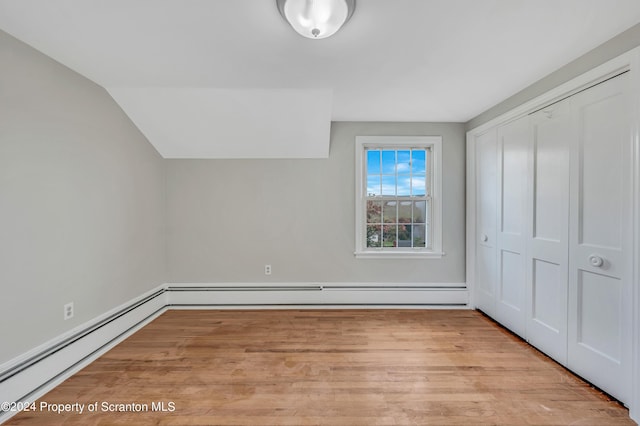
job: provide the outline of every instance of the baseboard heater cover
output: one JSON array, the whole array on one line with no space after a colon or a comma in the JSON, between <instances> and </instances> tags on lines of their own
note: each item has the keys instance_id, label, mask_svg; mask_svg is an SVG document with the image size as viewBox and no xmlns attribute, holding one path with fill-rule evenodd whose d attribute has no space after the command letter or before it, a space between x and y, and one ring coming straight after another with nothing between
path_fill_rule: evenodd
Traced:
<instances>
[{"instance_id":1,"label":"baseboard heater cover","mask_svg":"<svg viewBox=\"0 0 640 426\"><path fill-rule=\"evenodd\" d=\"M169 307L244 307L248 306L265 307L271 306L292 307L332 306L339 307L351 306L356 307L368 306L375 307L411 306L420 307L448 307L456 308L468 306L468 291L465 285L339 285L335 284L267 285L205 285L169 284L167 287Z\"/></svg>"},{"instance_id":2,"label":"baseboard heater cover","mask_svg":"<svg viewBox=\"0 0 640 426\"><path fill-rule=\"evenodd\" d=\"M319 291L324 288L321 286L275 286L271 287L263 286L207 286L209 287L201 286L193 286L175 287L169 286L166 290L170 292L180 292L209 291L233 291L237 292L244 291Z\"/></svg>"}]
</instances>

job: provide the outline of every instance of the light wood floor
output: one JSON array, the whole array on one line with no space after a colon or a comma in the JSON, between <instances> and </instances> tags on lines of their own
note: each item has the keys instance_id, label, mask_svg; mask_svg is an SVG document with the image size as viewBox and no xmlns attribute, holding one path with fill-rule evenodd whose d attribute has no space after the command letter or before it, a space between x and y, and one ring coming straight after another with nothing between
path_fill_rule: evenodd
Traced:
<instances>
[{"instance_id":1,"label":"light wood floor","mask_svg":"<svg viewBox=\"0 0 640 426\"><path fill-rule=\"evenodd\" d=\"M61 415L38 412L20 413L7 423L14 425L101 425L105 424L256 425L403 425L407 424L468 425L495 424L522 425L612 425L633 424L625 408L590 386L477 312L471 311L340 310L226 311L174 311L163 315L42 398L47 403L98 403L131 403L148 404L149 412L86 413ZM152 402L175 403L175 412L152 412Z\"/></svg>"}]
</instances>

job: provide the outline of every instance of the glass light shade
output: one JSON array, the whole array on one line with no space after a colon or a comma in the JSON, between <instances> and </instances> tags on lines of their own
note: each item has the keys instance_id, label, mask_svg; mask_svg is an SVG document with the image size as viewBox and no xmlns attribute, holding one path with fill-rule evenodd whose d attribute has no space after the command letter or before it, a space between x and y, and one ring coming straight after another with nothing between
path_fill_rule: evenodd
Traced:
<instances>
[{"instance_id":1,"label":"glass light shade","mask_svg":"<svg viewBox=\"0 0 640 426\"><path fill-rule=\"evenodd\" d=\"M336 33L349 18L353 10L354 1L342 0L280 0L279 4L281 12L286 19L295 30L304 37L315 39L320 39L328 37Z\"/></svg>"}]
</instances>

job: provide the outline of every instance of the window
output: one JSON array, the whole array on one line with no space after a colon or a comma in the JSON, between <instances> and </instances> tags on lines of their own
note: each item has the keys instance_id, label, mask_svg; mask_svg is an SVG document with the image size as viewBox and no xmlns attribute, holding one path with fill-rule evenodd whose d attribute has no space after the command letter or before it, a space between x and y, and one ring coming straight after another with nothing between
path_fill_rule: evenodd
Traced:
<instances>
[{"instance_id":1,"label":"window","mask_svg":"<svg viewBox=\"0 0 640 426\"><path fill-rule=\"evenodd\" d=\"M430 136L416 137L387 137L357 136L356 144L356 256L362 258L408 258L441 257L441 209L440 194L441 146L442 138Z\"/></svg>"}]
</instances>

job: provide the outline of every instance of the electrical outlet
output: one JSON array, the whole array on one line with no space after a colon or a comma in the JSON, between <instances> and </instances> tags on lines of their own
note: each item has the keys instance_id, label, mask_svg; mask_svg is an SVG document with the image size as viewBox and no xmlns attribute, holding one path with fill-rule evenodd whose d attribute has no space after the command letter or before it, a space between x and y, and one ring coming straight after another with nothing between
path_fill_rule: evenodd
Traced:
<instances>
[{"instance_id":1,"label":"electrical outlet","mask_svg":"<svg viewBox=\"0 0 640 426\"><path fill-rule=\"evenodd\" d=\"M71 319L74 315L74 306L73 302L72 302L65 304L63 308L64 312L64 320L66 320Z\"/></svg>"},{"instance_id":2,"label":"electrical outlet","mask_svg":"<svg viewBox=\"0 0 640 426\"><path fill-rule=\"evenodd\" d=\"M271 265L267 264L266 266L265 264L264 271L265 275L271 275L272 269L271 270Z\"/></svg>"}]
</instances>

